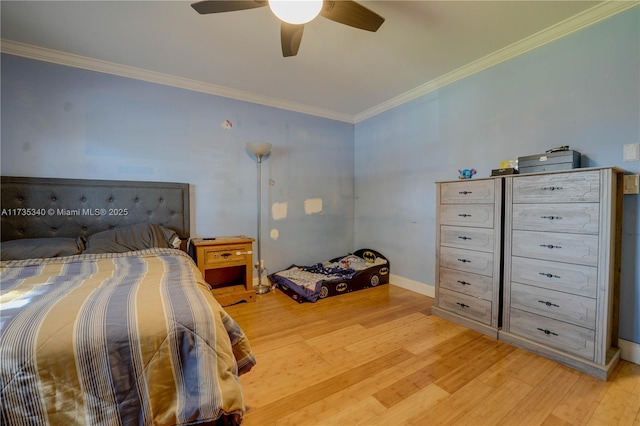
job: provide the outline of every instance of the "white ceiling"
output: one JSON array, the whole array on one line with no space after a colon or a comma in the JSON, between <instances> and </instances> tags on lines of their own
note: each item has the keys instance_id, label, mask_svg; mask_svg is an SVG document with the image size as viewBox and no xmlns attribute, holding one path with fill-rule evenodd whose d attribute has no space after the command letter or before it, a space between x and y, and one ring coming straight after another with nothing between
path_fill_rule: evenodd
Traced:
<instances>
[{"instance_id":1,"label":"white ceiling","mask_svg":"<svg viewBox=\"0 0 640 426\"><path fill-rule=\"evenodd\" d=\"M376 33L351 28L320 17L306 25L300 49L296 57L283 58L280 49L279 22L267 7L220 14L198 15L187 1L3 1L1 5L2 51L124 75L131 74L137 77L351 122L356 122L405 99L418 90L427 91L435 84L442 84L585 26L639 2L619 2L613 7L600 1L480 1L365 1L359 2L387 19Z\"/></svg>"}]
</instances>

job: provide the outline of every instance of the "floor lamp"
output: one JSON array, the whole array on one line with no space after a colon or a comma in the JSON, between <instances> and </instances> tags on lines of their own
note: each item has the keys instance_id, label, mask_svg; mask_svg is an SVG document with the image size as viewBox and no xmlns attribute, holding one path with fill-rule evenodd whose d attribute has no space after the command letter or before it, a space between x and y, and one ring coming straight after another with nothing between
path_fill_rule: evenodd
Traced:
<instances>
[{"instance_id":1,"label":"floor lamp","mask_svg":"<svg viewBox=\"0 0 640 426\"><path fill-rule=\"evenodd\" d=\"M258 284L255 288L256 294L262 294L270 292L270 285L263 284L262 279L262 274L264 270L261 254L261 170L262 158L270 152L272 145L266 142L249 142L247 145L247 149L256 156L258 165L257 180L257 202L258 206L257 223L257 256L258 258L255 266L258 272Z\"/></svg>"}]
</instances>

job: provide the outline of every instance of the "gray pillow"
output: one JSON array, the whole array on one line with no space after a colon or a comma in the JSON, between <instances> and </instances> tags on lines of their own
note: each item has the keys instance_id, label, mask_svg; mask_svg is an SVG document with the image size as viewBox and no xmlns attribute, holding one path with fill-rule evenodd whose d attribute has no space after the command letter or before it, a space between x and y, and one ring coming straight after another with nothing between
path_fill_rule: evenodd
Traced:
<instances>
[{"instance_id":1,"label":"gray pillow","mask_svg":"<svg viewBox=\"0 0 640 426\"><path fill-rule=\"evenodd\" d=\"M179 240L177 234L173 231L156 224L145 224L147 223L127 226L92 234L86 238L85 250L83 253L91 254L102 253L119 253L156 247L165 248L172 248L175 240Z\"/></svg>"},{"instance_id":2,"label":"gray pillow","mask_svg":"<svg viewBox=\"0 0 640 426\"><path fill-rule=\"evenodd\" d=\"M1 260L17 260L39 258L44 258L70 256L79 254L84 250L84 245L81 238L33 238L29 239L23 239L7 241L0 243L1 249Z\"/></svg>"}]
</instances>

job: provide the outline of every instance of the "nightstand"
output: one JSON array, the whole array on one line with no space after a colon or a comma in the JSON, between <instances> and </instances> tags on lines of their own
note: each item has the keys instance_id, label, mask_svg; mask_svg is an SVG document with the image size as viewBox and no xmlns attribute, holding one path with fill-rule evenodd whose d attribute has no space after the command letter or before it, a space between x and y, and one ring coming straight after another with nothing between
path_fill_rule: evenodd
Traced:
<instances>
[{"instance_id":1,"label":"nightstand","mask_svg":"<svg viewBox=\"0 0 640 426\"><path fill-rule=\"evenodd\" d=\"M232 237L216 237L215 239L195 238L191 240L196 249L196 263L206 281L212 288L212 293L221 305L228 306L242 301L247 302L255 301L256 294L252 285L253 278L252 269L252 244L254 239L243 236L236 236Z\"/></svg>"}]
</instances>

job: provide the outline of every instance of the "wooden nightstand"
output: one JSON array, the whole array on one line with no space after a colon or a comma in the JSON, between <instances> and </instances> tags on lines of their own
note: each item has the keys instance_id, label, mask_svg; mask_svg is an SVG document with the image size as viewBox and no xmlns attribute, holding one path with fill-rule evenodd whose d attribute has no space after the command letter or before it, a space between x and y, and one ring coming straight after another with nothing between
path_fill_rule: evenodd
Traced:
<instances>
[{"instance_id":1,"label":"wooden nightstand","mask_svg":"<svg viewBox=\"0 0 640 426\"><path fill-rule=\"evenodd\" d=\"M212 239L195 238L191 240L196 249L196 263L207 283L211 285L213 294L222 306L228 306L243 301L248 302L255 301L256 294L253 289L252 258L252 244L254 239L243 236L219 237Z\"/></svg>"}]
</instances>

